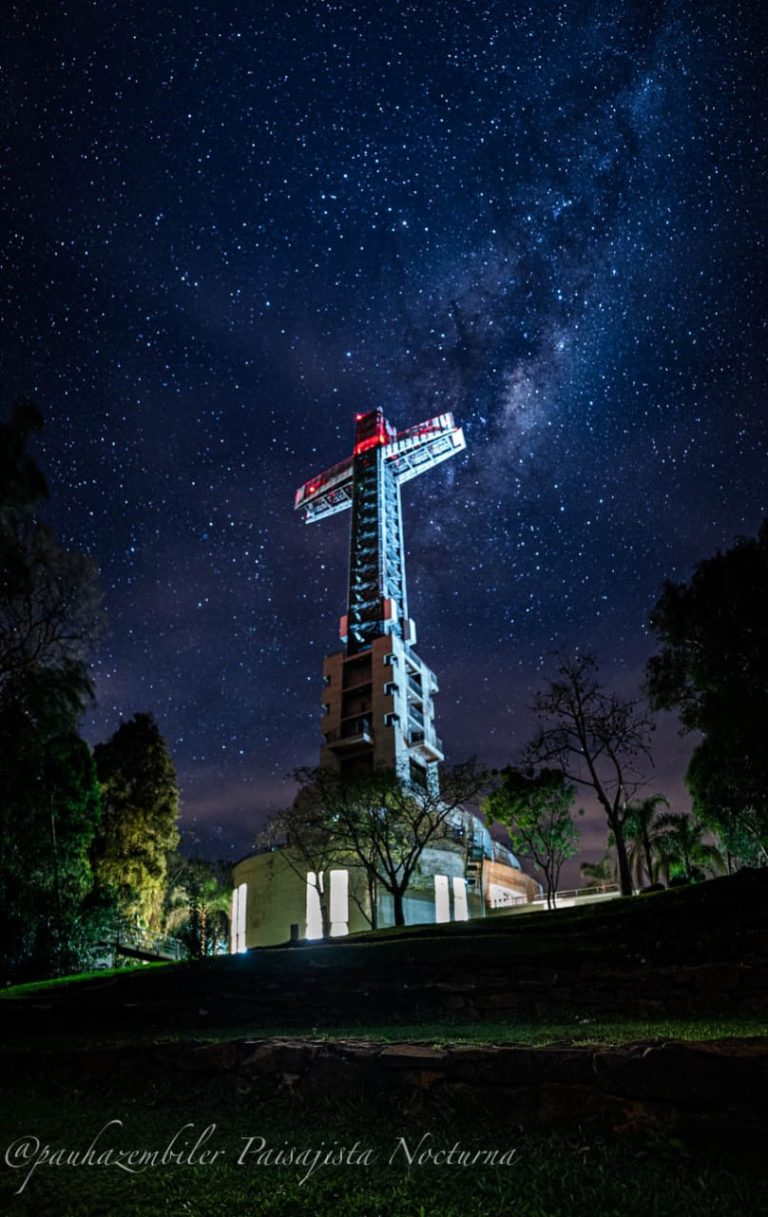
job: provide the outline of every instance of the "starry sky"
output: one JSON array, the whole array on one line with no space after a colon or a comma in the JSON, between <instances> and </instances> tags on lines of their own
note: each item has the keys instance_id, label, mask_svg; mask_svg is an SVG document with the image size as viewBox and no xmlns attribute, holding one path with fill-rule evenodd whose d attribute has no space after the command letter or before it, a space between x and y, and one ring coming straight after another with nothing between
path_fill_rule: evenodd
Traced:
<instances>
[{"instance_id":1,"label":"starry sky","mask_svg":"<svg viewBox=\"0 0 768 1217\"><path fill-rule=\"evenodd\" d=\"M344 611L349 515L306 527L292 511L295 488L351 451L355 412L380 405L398 429L451 409L467 433L467 451L404 489L410 604L423 657L438 673L437 724L450 758L509 763L531 730L528 708L559 650L594 649L609 687L635 694L654 646L646 621L664 577L687 578L697 560L755 530L767 512L765 374L765 39L754 0L679 2L380 0L67 2L12 5L3 33L0 348L5 411L18 393L36 397L47 423L35 451L52 488L49 516L63 542L97 557L110 625L94 659L98 702L85 727L97 742L138 709L154 713L177 762L185 822L208 851L233 858L245 853L266 812L291 798L290 769L318 761L321 658L338 648L337 618ZM686 807L682 776L692 743L661 721L650 785ZM596 857L605 829L589 818L584 843Z\"/></svg>"}]
</instances>

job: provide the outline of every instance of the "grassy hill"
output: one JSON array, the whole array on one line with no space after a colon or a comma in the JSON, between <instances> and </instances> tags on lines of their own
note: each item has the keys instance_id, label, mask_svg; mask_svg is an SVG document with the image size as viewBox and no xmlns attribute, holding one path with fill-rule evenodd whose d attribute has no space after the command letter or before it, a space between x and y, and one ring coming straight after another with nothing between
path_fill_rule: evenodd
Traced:
<instances>
[{"instance_id":1,"label":"grassy hill","mask_svg":"<svg viewBox=\"0 0 768 1217\"><path fill-rule=\"evenodd\" d=\"M113 1170L40 1168L20 1195L26 1159L0 1176L0 1203L21 1217L100 1217L106 1212L144 1217L163 1211L218 1217L243 1211L288 1217L330 1212L346 1217L584 1217L671 1217L683 1211L706 1217L768 1210L768 1190L761 1176L764 1119L755 1119L749 1095L763 1103L767 1040L742 1037L765 1035L768 1004L768 873L745 872L695 887L587 907L381 932L321 944L258 950L243 955L19 986L0 994L4 1104L0 1106L0 1144L83 1148L101 1136L105 1145L141 1150L190 1145L202 1134L221 1155L211 1168L186 1161L132 1176ZM361 1142L375 1155L370 1170L348 1165L305 1171L240 1165L236 1155L253 1136L308 1152ZM389 1157L402 1136L437 1147L514 1147L513 1169L404 1168ZM450 1047L439 1056L470 1054L466 1086L428 1088L434 1041L516 1042L523 1048ZM403 1056L409 1089L390 1092L380 1082L354 1090L361 1053ZM426 1041L426 1075L416 1063L421 1049L279 1043L274 1037L292 1031L294 1035ZM561 1046L742 1036L716 1045L643 1044L594 1054ZM331 1054L314 1088L294 1059L301 1052ZM675 1109L653 1100L653 1084L669 1077L682 1093ZM484 1077L499 1077L500 1099L483 1099ZM595 1078L618 1090L599 1100L590 1088ZM264 1038L266 1043L199 1045L198 1041ZM252 1074L231 1065L236 1054L255 1061ZM517 1062L508 1077L498 1057L511 1051ZM261 1052L276 1062L262 1077Z\"/></svg>"},{"instance_id":2,"label":"grassy hill","mask_svg":"<svg viewBox=\"0 0 768 1217\"><path fill-rule=\"evenodd\" d=\"M768 1007L768 872L747 871L692 887L598 905L516 916L512 913L469 922L386 930L321 944L255 950L242 955L138 969L8 989L0 997L0 1029L6 1039L60 1036L63 1028L96 1038L222 1033L228 1030L382 1026L440 1022L496 1024L528 1018L574 1021L581 1014L615 1021L621 1018L729 1018L759 1027Z\"/></svg>"}]
</instances>

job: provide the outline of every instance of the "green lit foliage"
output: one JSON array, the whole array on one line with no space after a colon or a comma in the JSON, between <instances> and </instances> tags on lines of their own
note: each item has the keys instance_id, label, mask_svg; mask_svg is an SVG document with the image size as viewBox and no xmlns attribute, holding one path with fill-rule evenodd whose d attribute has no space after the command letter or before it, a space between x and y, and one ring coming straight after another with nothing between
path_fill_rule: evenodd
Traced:
<instances>
[{"instance_id":1,"label":"green lit foliage","mask_svg":"<svg viewBox=\"0 0 768 1217\"><path fill-rule=\"evenodd\" d=\"M484 807L491 822L495 821L507 827L513 851L531 860L536 868L544 874L548 907L553 907L562 864L578 851L579 832L573 821L571 810L575 795L575 787L567 781L560 770L545 769L536 774L509 767L501 772L499 785L486 799Z\"/></svg>"},{"instance_id":2,"label":"green lit foliage","mask_svg":"<svg viewBox=\"0 0 768 1217\"><path fill-rule=\"evenodd\" d=\"M163 739L151 715L140 713L121 725L108 742L97 746L94 753L101 791L102 821L92 852L93 868L100 886L116 891L120 914L138 929L157 934L161 929L169 852L178 844L179 795L174 768Z\"/></svg>"},{"instance_id":3,"label":"green lit foliage","mask_svg":"<svg viewBox=\"0 0 768 1217\"><path fill-rule=\"evenodd\" d=\"M659 821L659 807L663 806L669 809L669 803L664 795L656 794L629 804L625 812L624 831L629 850L629 860L637 886L652 885L658 880L658 860L656 843Z\"/></svg>"},{"instance_id":4,"label":"green lit foliage","mask_svg":"<svg viewBox=\"0 0 768 1217\"><path fill-rule=\"evenodd\" d=\"M691 815L668 813L658 817L653 839L653 844L657 859L655 877L663 877L668 883L672 880L679 879L689 882L699 881L725 872L726 864L721 851L716 845L706 840L706 828Z\"/></svg>"},{"instance_id":5,"label":"green lit foliage","mask_svg":"<svg viewBox=\"0 0 768 1217\"><path fill-rule=\"evenodd\" d=\"M73 731L45 737L21 723L7 705L0 717L0 850L0 904L4 914L2 959L6 975L39 975L63 973L87 961L89 946L101 927L100 904L92 895L93 878L87 855L99 821L99 796L92 756L86 744Z\"/></svg>"},{"instance_id":6,"label":"green lit foliage","mask_svg":"<svg viewBox=\"0 0 768 1217\"><path fill-rule=\"evenodd\" d=\"M226 948L229 932L229 916L232 894L230 864L209 862L202 859L190 859L175 851L169 858L164 913L164 929L166 934L180 941L189 955L199 957L216 954Z\"/></svg>"},{"instance_id":7,"label":"green lit foliage","mask_svg":"<svg viewBox=\"0 0 768 1217\"><path fill-rule=\"evenodd\" d=\"M692 797L692 805L697 818L719 837L733 864L768 865L768 784L768 759L765 746L765 718L761 724L750 722L744 724L744 731L739 731L733 723L726 730L710 732L694 752L686 773L686 784Z\"/></svg>"},{"instance_id":8,"label":"green lit foliage","mask_svg":"<svg viewBox=\"0 0 768 1217\"><path fill-rule=\"evenodd\" d=\"M60 972L85 961L101 923L101 902L93 896L88 851L99 820L98 789L90 751L78 735L78 720L92 693L86 664L88 649L100 626L100 607L95 567L89 558L62 550L35 514L37 504L48 496L45 481L25 447L41 425L40 415L30 402L16 405L7 424L0 424L0 901L4 912L0 970L5 975L41 975Z\"/></svg>"},{"instance_id":9,"label":"green lit foliage","mask_svg":"<svg viewBox=\"0 0 768 1217\"><path fill-rule=\"evenodd\" d=\"M649 621L662 649L648 664L647 687L654 707L678 710L684 731L699 730L703 736L695 751L686 776L696 816L721 837L731 853L751 862L768 862L768 750L765 746L765 724L768 719L768 519L755 538L743 538L729 550L699 563L688 584L666 582Z\"/></svg>"},{"instance_id":10,"label":"green lit foliage","mask_svg":"<svg viewBox=\"0 0 768 1217\"><path fill-rule=\"evenodd\" d=\"M669 812L669 803L665 796L657 794L631 804L627 808L625 819L625 831L630 848L630 858L639 888L645 882L653 886L673 880L691 882L721 874L726 868L726 862L718 845L707 839L708 829L694 816ZM660 807L668 808L666 812L659 812Z\"/></svg>"}]
</instances>

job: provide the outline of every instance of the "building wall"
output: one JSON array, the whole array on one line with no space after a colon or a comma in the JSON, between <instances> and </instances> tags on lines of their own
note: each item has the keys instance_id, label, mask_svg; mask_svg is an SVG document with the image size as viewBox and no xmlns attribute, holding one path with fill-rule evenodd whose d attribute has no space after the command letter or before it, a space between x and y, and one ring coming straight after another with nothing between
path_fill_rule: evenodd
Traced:
<instances>
[{"instance_id":1,"label":"building wall","mask_svg":"<svg viewBox=\"0 0 768 1217\"><path fill-rule=\"evenodd\" d=\"M289 941L291 924L299 924L299 937L304 938L306 928L307 883L287 862L280 851L249 856L241 861L233 868L233 882L236 889L242 884L247 884L246 923L246 947L275 945ZM370 925L353 897L356 896L365 909L367 902L367 889L364 875L360 868L350 868L349 932L354 933L369 929Z\"/></svg>"},{"instance_id":2,"label":"building wall","mask_svg":"<svg viewBox=\"0 0 768 1217\"><path fill-rule=\"evenodd\" d=\"M289 941L291 924L299 925L299 938L305 938L307 928L307 883L285 860L281 851L248 856L233 867L234 889L246 888L245 941L239 945L249 948L281 944ZM448 918L452 920L458 915L453 881L464 879L463 854L428 846L424 851L404 901L406 924L434 923L436 919L435 876L444 876L449 889ZM484 887L486 902L490 899L491 885L510 892L510 902L535 899L539 886L523 872L500 863L486 860L484 867ZM368 908L368 894L365 873L361 867L347 867L349 879L348 933L366 932L371 927L363 911ZM392 897L382 891L379 900L379 927L394 925ZM468 891L466 899L468 916L475 917L484 915L483 900L478 893Z\"/></svg>"},{"instance_id":3,"label":"building wall","mask_svg":"<svg viewBox=\"0 0 768 1217\"><path fill-rule=\"evenodd\" d=\"M341 652L324 658L322 728L325 744L321 752L321 764L337 770L361 766L391 769L407 781L411 777L411 761L422 769L425 782L442 756L441 747L435 734L433 694L438 689L435 675L396 634L386 634L375 639L367 650L350 656Z\"/></svg>"},{"instance_id":4,"label":"building wall","mask_svg":"<svg viewBox=\"0 0 768 1217\"><path fill-rule=\"evenodd\" d=\"M523 871L506 865L502 862L485 859L483 867L483 888L487 908L502 907L506 904L526 903L536 899L540 893L540 885Z\"/></svg>"}]
</instances>

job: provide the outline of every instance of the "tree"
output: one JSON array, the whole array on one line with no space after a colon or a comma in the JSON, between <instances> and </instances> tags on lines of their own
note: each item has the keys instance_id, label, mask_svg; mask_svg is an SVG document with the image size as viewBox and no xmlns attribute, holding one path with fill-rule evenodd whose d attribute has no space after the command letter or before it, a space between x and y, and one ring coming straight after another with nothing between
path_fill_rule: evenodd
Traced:
<instances>
[{"instance_id":1,"label":"tree","mask_svg":"<svg viewBox=\"0 0 768 1217\"><path fill-rule=\"evenodd\" d=\"M0 968L7 975L52 974L83 963L101 922L101 910L92 896L92 877L88 853L99 819L99 799L91 753L78 734L78 720L92 693L87 666L88 650L100 627L100 608L95 566L91 559L62 550L34 511L48 495L45 480L25 447L42 424L38 410L29 402L19 402L0 429L0 889L5 919Z\"/></svg>"},{"instance_id":2,"label":"tree","mask_svg":"<svg viewBox=\"0 0 768 1217\"><path fill-rule=\"evenodd\" d=\"M659 860L658 870L664 873L666 880L680 878L688 882L701 881L709 875L722 874L727 867L718 846L704 840L706 829L691 815L668 813L658 817L655 845Z\"/></svg>"},{"instance_id":3,"label":"tree","mask_svg":"<svg viewBox=\"0 0 768 1217\"><path fill-rule=\"evenodd\" d=\"M638 887L643 886L643 868L649 886L655 883L657 870L655 853L656 833L658 822L658 807L663 806L669 808L669 803L664 795L657 794L629 804L625 812L624 827L625 838L630 846L629 860L630 866L634 871Z\"/></svg>"},{"instance_id":4,"label":"tree","mask_svg":"<svg viewBox=\"0 0 768 1217\"><path fill-rule=\"evenodd\" d=\"M472 760L442 771L439 791L402 781L393 770L382 768L355 779L344 778L329 768L298 770L296 776L313 811L314 823L324 826L330 849L364 867L373 894L380 888L392 895L395 925L405 925L404 897L425 848L449 834L449 826L466 804L475 800L488 786L488 774Z\"/></svg>"},{"instance_id":5,"label":"tree","mask_svg":"<svg viewBox=\"0 0 768 1217\"><path fill-rule=\"evenodd\" d=\"M102 625L101 603L96 564L87 556L62 550L55 541L52 532L34 514L35 505L48 496L45 481L24 449L28 439L42 424L38 411L28 402L16 406L9 422L0 426L0 521L0 696L29 672L42 669L58 675L65 689L74 685L81 704L90 693L85 661Z\"/></svg>"},{"instance_id":6,"label":"tree","mask_svg":"<svg viewBox=\"0 0 768 1217\"><path fill-rule=\"evenodd\" d=\"M333 867L350 861L350 849L348 841L343 835L342 823L330 808L337 785L326 771L300 769L293 775L301 786L291 806L272 815L257 842L259 848L272 852L278 851L282 860L305 882L307 874L314 874L324 937L330 928L329 906L329 891L323 880L323 875ZM375 909L371 914L375 929Z\"/></svg>"},{"instance_id":7,"label":"tree","mask_svg":"<svg viewBox=\"0 0 768 1217\"><path fill-rule=\"evenodd\" d=\"M165 743L151 714L139 713L122 724L107 743L96 746L94 754L100 784L103 819L91 853L94 869L99 884L116 890L121 914L131 920L137 928L145 927L151 932L160 932L169 853L178 843L179 796L174 768Z\"/></svg>"},{"instance_id":8,"label":"tree","mask_svg":"<svg viewBox=\"0 0 768 1217\"><path fill-rule=\"evenodd\" d=\"M87 855L100 817L98 786L91 752L74 731L43 734L18 717L17 708L5 702L0 717L0 906L3 910L3 932L0 953L0 971L7 977L57 974L71 970L84 961L101 925L95 904L89 900L94 882Z\"/></svg>"},{"instance_id":9,"label":"tree","mask_svg":"<svg viewBox=\"0 0 768 1217\"><path fill-rule=\"evenodd\" d=\"M617 869L614 857L609 847L600 859L592 863L584 861L580 866L581 877L588 880L588 887L598 886L603 891L617 882Z\"/></svg>"},{"instance_id":10,"label":"tree","mask_svg":"<svg viewBox=\"0 0 768 1217\"><path fill-rule=\"evenodd\" d=\"M181 942L191 956L198 958L215 954L227 941L232 892L229 864L219 864L198 858L190 859L179 853L170 855L164 913L164 932Z\"/></svg>"},{"instance_id":11,"label":"tree","mask_svg":"<svg viewBox=\"0 0 768 1217\"><path fill-rule=\"evenodd\" d=\"M700 821L721 840L730 858L741 865L768 866L768 810L765 797L758 785L761 769L767 769L759 749L765 746L765 740L758 739L761 723L743 723L741 731L735 723L723 730L710 733L694 751L686 773L686 785L691 795L693 812Z\"/></svg>"},{"instance_id":12,"label":"tree","mask_svg":"<svg viewBox=\"0 0 768 1217\"><path fill-rule=\"evenodd\" d=\"M33 458L26 451L27 445L33 435L42 429L42 417L36 405L28 399L21 398L15 402L7 423L0 423L0 524L5 525L10 515L26 511L34 504L48 497L48 488L44 477Z\"/></svg>"},{"instance_id":13,"label":"tree","mask_svg":"<svg viewBox=\"0 0 768 1217\"><path fill-rule=\"evenodd\" d=\"M593 791L606 817L616 847L621 894L631 896L633 888L624 835L624 821L628 805L643 781L642 763L650 758L649 746L653 723L638 702L606 692L599 683L596 660L589 654L581 654L572 659L561 658L557 676L534 702L534 711L539 721L539 729L522 754L523 768L556 765L569 782Z\"/></svg>"},{"instance_id":14,"label":"tree","mask_svg":"<svg viewBox=\"0 0 768 1217\"><path fill-rule=\"evenodd\" d=\"M548 908L555 908L555 895L563 862L576 853L579 833L570 813L576 791L559 770L545 769L536 774L509 767L502 771L500 786L487 797L484 806L490 819L507 826L513 851L528 856L545 876Z\"/></svg>"},{"instance_id":15,"label":"tree","mask_svg":"<svg viewBox=\"0 0 768 1217\"><path fill-rule=\"evenodd\" d=\"M768 750L765 746L765 724L768 719L768 519L763 522L756 538L742 538L730 549L698 563L688 584L667 581L649 620L662 650L647 663L647 689L654 708L678 710L683 732L697 730L703 735L693 754L686 776L695 815L722 838L729 851L755 863L768 864Z\"/></svg>"}]
</instances>

